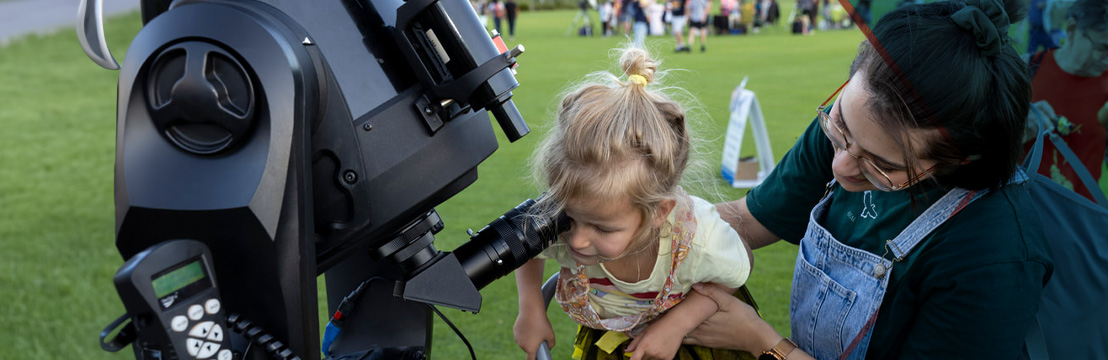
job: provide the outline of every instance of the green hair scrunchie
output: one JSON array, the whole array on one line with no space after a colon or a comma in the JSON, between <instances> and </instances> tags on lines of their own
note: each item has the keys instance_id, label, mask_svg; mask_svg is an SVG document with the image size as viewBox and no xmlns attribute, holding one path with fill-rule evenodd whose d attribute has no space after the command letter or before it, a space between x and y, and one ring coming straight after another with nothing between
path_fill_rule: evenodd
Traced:
<instances>
[{"instance_id":1,"label":"green hair scrunchie","mask_svg":"<svg viewBox=\"0 0 1108 360\"><path fill-rule=\"evenodd\" d=\"M957 25L966 30L972 31L982 56L987 57L997 55L1008 42L1008 28L1010 24L1009 18L1001 0L968 1L966 7L952 14L951 18Z\"/></svg>"}]
</instances>

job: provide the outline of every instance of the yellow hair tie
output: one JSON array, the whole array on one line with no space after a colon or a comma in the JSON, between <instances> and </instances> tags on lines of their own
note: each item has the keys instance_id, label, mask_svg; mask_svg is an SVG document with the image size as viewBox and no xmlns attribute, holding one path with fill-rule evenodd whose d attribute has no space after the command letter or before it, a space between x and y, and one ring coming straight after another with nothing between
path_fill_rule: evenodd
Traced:
<instances>
[{"instance_id":1,"label":"yellow hair tie","mask_svg":"<svg viewBox=\"0 0 1108 360\"><path fill-rule=\"evenodd\" d=\"M644 76L637 74L633 74L628 76L628 79L630 83L639 84L639 85L644 86L648 84L650 82Z\"/></svg>"}]
</instances>

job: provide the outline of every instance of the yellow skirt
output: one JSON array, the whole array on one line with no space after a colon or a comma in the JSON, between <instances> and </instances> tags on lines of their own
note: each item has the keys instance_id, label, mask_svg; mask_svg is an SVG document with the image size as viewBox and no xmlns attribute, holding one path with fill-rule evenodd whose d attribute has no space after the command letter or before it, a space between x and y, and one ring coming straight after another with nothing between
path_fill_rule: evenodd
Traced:
<instances>
[{"instance_id":1,"label":"yellow skirt","mask_svg":"<svg viewBox=\"0 0 1108 360\"><path fill-rule=\"evenodd\" d=\"M631 357L630 353L625 354L624 350L630 343L632 339L627 339L615 347L610 353L602 349L597 344L608 331L579 326L574 346L573 359L582 360L625 360ZM733 350L715 349L693 345L681 345L673 360L756 360L755 356L748 352ZM734 295L741 300L752 306L757 310L758 308L752 296L745 285L737 290Z\"/></svg>"}]
</instances>

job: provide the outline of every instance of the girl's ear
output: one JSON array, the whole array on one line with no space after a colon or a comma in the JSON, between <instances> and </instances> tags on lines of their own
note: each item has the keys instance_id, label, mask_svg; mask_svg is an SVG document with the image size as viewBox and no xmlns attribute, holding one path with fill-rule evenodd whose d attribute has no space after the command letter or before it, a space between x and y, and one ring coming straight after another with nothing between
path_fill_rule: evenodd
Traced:
<instances>
[{"instance_id":1,"label":"girl's ear","mask_svg":"<svg viewBox=\"0 0 1108 360\"><path fill-rule=\"evenodd\" d=\"M655 227L661 226L661 225L668 217L670 213L674 208L676 204L676 200L670 199L664 200L659 204L657 211L655 215L654 224Z\"/></svg>"}]
</instances>

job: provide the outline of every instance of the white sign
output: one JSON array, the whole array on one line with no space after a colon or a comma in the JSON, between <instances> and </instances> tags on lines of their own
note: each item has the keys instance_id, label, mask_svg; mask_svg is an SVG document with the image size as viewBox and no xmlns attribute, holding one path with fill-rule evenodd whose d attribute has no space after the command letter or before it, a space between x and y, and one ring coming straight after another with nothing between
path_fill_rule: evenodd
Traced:
<instances>
[{"instance_id":1,"label":"white sign","mask_svg":"<svg viewBox=\"0 0 1108 360\"><path fill-rule=\"evenodd\" d=\"M730 107L730 118L723 151L721 175L736 188L751 188L760 184L773 169L775 164L763 114L754 92L744 88L749 78L744 78L732 93ZM757 153L756 158L758 167L756 176L752 177L739 173L740 153L748 119L751 125Z\"/></svg>"}]
</instances>

